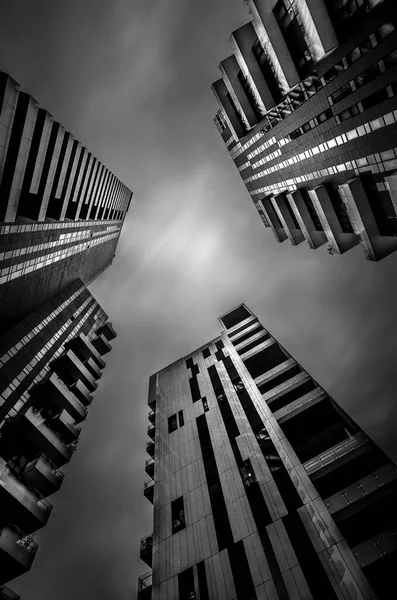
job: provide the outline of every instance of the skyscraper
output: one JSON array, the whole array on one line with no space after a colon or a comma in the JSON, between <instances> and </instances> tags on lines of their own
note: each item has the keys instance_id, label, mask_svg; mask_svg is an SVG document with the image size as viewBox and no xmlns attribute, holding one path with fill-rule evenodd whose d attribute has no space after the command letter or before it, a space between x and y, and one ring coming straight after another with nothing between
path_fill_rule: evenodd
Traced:
<instances>
[{"instance_id":1,"label":"skyscraper","mask_svg":"<svg viewBox=\"0 0 397 600\"><path fill-rule=\"evenodd\" d=\"M141 541L141 557L152 570L139 579L138 600L219 600L223 599L322 600L391 600L390 591L395 589L395 567L397 563L397 536L395 512L397 497L397 468L345 412L273 337L244 304L220 317L224 330L220 336L150 377L148 403L150 407L146 470L151 479L145 486L144 494L154 506L153 531Z\"/></svg>"},{"instance_id":2,"label":"skyscraper","mask_svg":"<svg viewBox=\"0 0 397 600\"><path fill-rule=\"evenodd\" d=\"M378 261L397 249L397 7L394 0L347 0L339 3L329 0L247 0L251 21L233 32L230 39L233 53L219 64L221 77L211 86L220 105L215 123L265 226L271 228L279 242L289 239L294 246L306 240L312 249L328 243L329 252L341 254L360 243L367 260Z\"/></svg>"},{"instance_id":3,"label":"skyscraper","mask_svg":"<svg viewBox=\"0 0 397 600\"><path fill-rule=\"evenodd\" d=\"M0 340L0 586L29 570L38 547L31 534L47 524L53 506L47 498L60 488L64 474L60 468L68 462L76 449L81 429L81 424L85 419L105 363L102 356L111 350L110 342L116 335L105 312L80 280L76 280L9 330Z\"/></svg>"},{"instance_id":4,"label":"skyscraper","mask_svg":"<svg viewBox=\"0 0 397 600\"><path fill-rule=\"evenodd\" d=\"M18 84L8 75L0 72L0 222L0 294L2 309L0 334L78 278L87 284L100 274L112 261L132 194L128 188L58 122L30 96L20 90Z\"/></svg>"},{"instance_id":5,"label":"skyscraper","mask_svg":"<svg viewBox=\"0 0 397 600\"><path fill-rule=\"evenodd\" d=\"M19 597L3 584L30 570L38 546L32 535L47 523L53 506L47 498L60 488L63 477L61 467L69 461L77 446L81 428L105 364L103 357L111 348L110 342L116 335L106 313L86 287L112 263L123 223L132 195L128 188L27 94L6 74L0 73L0 224L0 598L13 600Z\"/></svg>"}]
</instances>

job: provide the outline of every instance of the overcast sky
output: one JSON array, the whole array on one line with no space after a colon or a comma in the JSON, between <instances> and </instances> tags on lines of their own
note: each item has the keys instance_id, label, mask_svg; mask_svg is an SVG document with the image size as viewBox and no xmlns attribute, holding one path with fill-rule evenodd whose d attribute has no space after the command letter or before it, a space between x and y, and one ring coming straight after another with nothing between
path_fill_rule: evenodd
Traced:
<instances>
[{"instance_id":1,"label":"overcast sky","mask_svg":"<svg viewBox=\"0 0 397 600\"><path fill-rule=\"evenodd\" d=\"M313 252L305 245L278 244L270 230L265 229L211 119L217 107L209 86L218 77L217 64L230 53L228 39L231 32L249 19L242 0L9 0L0 0L0 65L135 192L113 264L90 288L110 316L118 335L83 431L78 451L70 464L61 491L52 498L55 506L49 525L39 533L40 549L31 572L10 585L27 600L135 600L137 577L149 569L139 559L139 539L151 531L151 506L143 494L147 416L147 380L150 375L219 334L218 315L244 301L278 339L386 451L396 459L395 433L397 425L396 378L397 253L378 264L367 262L359 247L342 256L329 256L325 248Z\"/></svg>"}]
</instances>

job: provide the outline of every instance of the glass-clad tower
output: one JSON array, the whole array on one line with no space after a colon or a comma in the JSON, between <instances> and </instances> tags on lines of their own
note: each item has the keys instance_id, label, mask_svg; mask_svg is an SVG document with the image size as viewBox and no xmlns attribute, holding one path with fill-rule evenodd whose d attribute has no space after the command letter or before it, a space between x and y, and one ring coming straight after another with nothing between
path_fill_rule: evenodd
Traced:
<instances>
[{"instance_id":1,"label":"glass-clad tower","mask_svg":"<svg viewBox=\"0 0 397 600\"><path fill-rule=\"evenodd\" d=\"M211 85L219 106L214 121L265 226L270 227L279 243L288 240L295 246L305 241L314 249L327 243L330 254L341 254L360 244L366 258L376 262L397 250L397 6L395 0L246 0L251 20L233 32L230 39L232 54L219 64L220 78Z\"/></svg>"},{"instance_id":2,"label":"glass-clad tower","mask_svg":"<svg viewBox=\"0 0 397 600\"><path fill-rule=\"evenodd\" d=\"M149 417L146 471L151 478L145 485L145 495L154 505L153 532L141 541L141 557L152 570L139 578L139 600L227 600L391 600L390 590L394 589L397 546L395 506L397 501L397 469L389 459L325 391L272 336L244 304L220 317L224 330L218 338L151 376L149 384Z\"/></svg>"}]
</instances>

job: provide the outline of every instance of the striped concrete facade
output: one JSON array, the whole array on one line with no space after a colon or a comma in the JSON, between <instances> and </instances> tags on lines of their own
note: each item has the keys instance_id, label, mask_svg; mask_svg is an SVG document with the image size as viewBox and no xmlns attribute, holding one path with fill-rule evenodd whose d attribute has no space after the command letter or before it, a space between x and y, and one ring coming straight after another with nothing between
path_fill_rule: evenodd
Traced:
<instances>
[{"instance_id":1,"label":"striped concrete facade","mask_svg":"<svg viewBox=\"0 0 397 600\"><path fill-rule=\"evenodd\" d=\"M397 470L387 457L274 338L245 306L241 306L221 317L222 335L152 376L149 383L149 420L146 471L150 478L143 491L154 508L153 532L141 540L141 558L152 570L139 578L138 600L356 600L390 600L397 554L397 533L394 508L397 500Z\"/></svg>"},{"instance_id":2,"label":"striped concrete facade","mask_svg":"<svg viewBox=\"0 0 397 600\"><path fill-rule=\"evenodd\" d=\"M121 221L127 210L131 196L131 191L76 139L29 95L21 91L17 83L5 73L0 74L0 220L9 223L17 222L20 216L36 222L43 222L48 218L58 221L71 220L104 220Z\"/></svg>"},{"instance_id":3,"label":"striped concrete facade","mask_svg":"<svg viewBox=\"0 0 397 600\"><path fill-rule=\"evenodd\" d=\"M294 246L305 241L314 249L327 243L329 254L341 254L359 244L368 260L377 261L397 250L397 7L394 0L347 0L343 2L328 0L248 0L251 21L231 34L233 54L219 65L221 77L211 86L220 106L214 121L265 226L270 227L279 243L288 239Z\"/></svg>"},{"instance_id":4,"label":"striped concrete facade","mask_svg":"<svg viewBox=\"0 0 397 600\"><path fill-rule=\"evenodd\" d=\"M124 220L132 195L131 191L92 154L30 96L21 90L16 82L5 73L0 73L0 295L3 308L0 331L5 331L79 277L86 285L112 263ZM22 286L25 293L19 294Z\"/></svg>"}]
</instances>

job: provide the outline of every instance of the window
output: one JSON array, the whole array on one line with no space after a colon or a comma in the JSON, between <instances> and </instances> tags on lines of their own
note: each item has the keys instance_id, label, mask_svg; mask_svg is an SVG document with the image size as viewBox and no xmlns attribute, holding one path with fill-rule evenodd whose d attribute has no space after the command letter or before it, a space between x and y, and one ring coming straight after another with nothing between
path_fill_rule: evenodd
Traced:
<instances>
[{"instance_id":1,"label":"window","mask_svg":"<svg viewBox=\"0 0 397 600\"><path fill-rule=\"evenodd\" d=\"M239 466L241 476L244 487L249 487L255 483L257 482L257 480L253 469L250 460L248 459L242 463L240 467Z\"/></svg>"},{"instance_id":2,"label":"window","mask_svg":"<svg viewBox=\"0 0 397 600\"><path fill-rule=\"evenodd\" d=\"M353 91L353 90L349 81L347 84L343 86L333 93L330 97L331 103L334 104L340 101L350 95Z\"/></svg>"},{"instance_id":3,"label":"window","mask_svg":"<svg viewBox=\"0 0 397 600\"><path fill-rule=\"evenodd\" d=\"M193 567L191 567L179 574L178 576L179 600L195 600L197 596L196 595L194 580Z\"/></svg>"},{"instance_id":4,"label":"window","mask_svg":"<svg viewBox=\"0 0 397 600\"><path fill-rule=\"evenodd\" d=\"M184 508L183 495L177 499L171 502L172 526L172 533L174 534L185 528L185 519Z\"/></svg>"},{"instance_id":5,"label":"window","mask_svg":"<svg viewBox=\"0 0 397 600\"><path fill-rule=\"evenodd\" d=\"M177 429L177 418L176 413L168 418L168 433L171 433Z\"/></svg>"},{"instance_id":6,"label":"window","mask_svg":"<svg viewBox=\"0 0 397 600\"><path fill-rule=\"evenodd\" d=\"M206 574L205 565L204 561L201 561L201 562L197 564L197 571L198 579L200 594L200 599L203 600L209 600L209 594L207 581Z\"/></svg>"},{"instance_id":7,"label":"window","mask_svg":"<svg viewBox=\"0 0 397 600\"><path fill-rule=\"evenodd\" d=\"M179 426L180 427L182 427L184 425L184 421L183 410L182 410L178 412Z\"/></svg>"},{"instance_id":8,"label":"window","mask_svg":"<svg viewBox=\"0 0 397 600\"><path fill-rule=\"evenodd\" d=\"M193 377L189 379L189 383L193 402L200 400L201 396L201 395L198 383L197 378L198 377L194 376Z\"/></svg>"},{"instance_id":9,"label":"window","mask_svg":"<svg viewBox=\"0 0 397 600\"><path fill-rule=\"evenodd\" d=\"M210 352L209 348L205 348L202 353L204 358L205 359L210 357L211 356L211 352Z\"/></svg>"},{"instance_id":10,"label":"window","mask_svg":"<svg viewBox=\"0 0 397 600\"><path fill-rule=\"evenodd\" d=\"M193 367L193 361L191 357L190 358L186 360L186 366L188 369Z\"/></svg>"}]
</instances>

